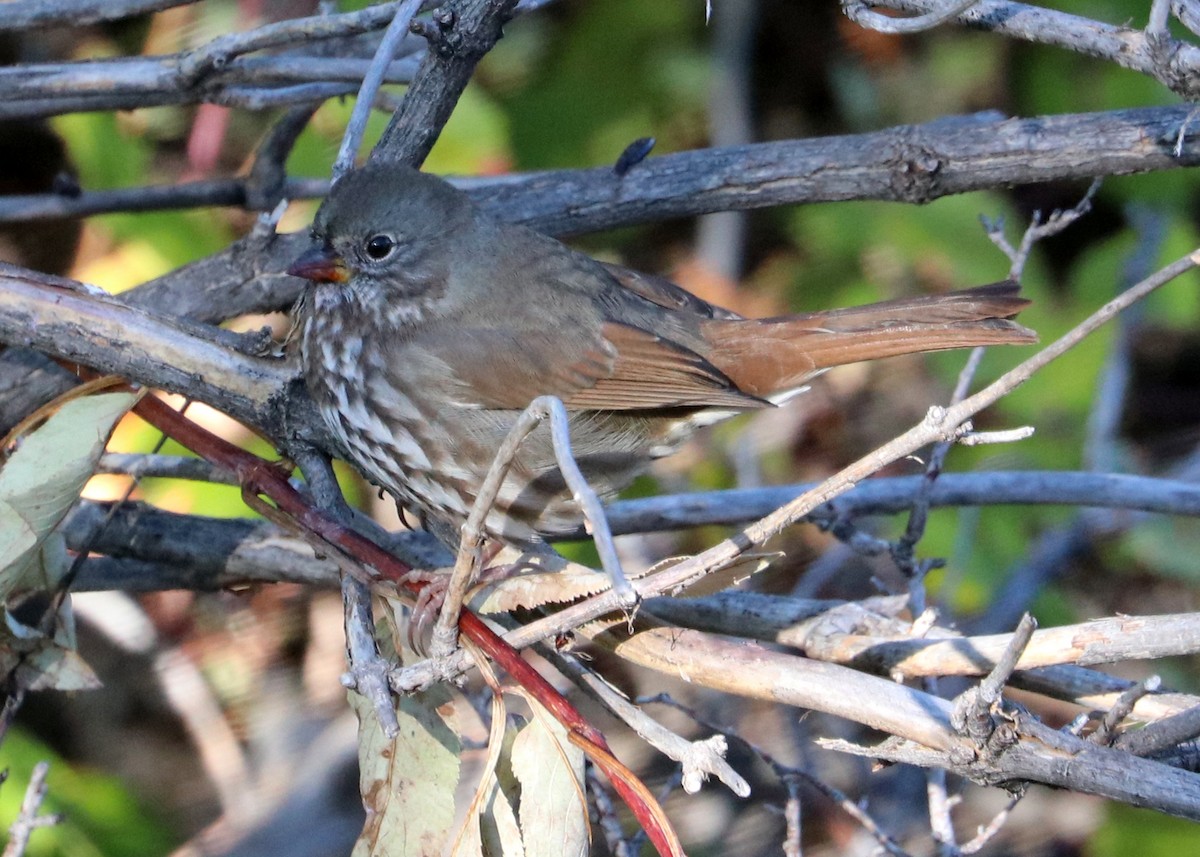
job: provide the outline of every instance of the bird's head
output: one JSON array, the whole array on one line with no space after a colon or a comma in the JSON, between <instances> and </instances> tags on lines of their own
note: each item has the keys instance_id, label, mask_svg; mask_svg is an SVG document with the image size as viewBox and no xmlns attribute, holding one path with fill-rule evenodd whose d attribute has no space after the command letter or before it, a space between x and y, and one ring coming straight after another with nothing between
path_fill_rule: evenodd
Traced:
<instances>
[{"instance_id":1,"label":"bird's head","mask_svg":"<svg viewBox=\"0 0 1200 857\"><path fill-rule=\"evenodd\" d=\"M435 300L445 287L455 236L462 236L474 218L475 210L467 196L439 178L398 164L377 164L353 170L336 182L312 225L313 246L288 267L288 273L318 283L318 292L333 298L355 299L368 304L383 302L390 305Z\"/></svg>"}]
</instances>

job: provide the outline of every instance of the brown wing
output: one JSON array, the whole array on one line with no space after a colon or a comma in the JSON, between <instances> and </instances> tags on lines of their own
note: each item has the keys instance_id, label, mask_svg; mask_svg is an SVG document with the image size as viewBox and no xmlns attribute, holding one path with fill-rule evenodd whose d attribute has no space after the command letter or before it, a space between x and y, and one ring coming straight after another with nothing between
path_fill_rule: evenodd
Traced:
<instances>
[{"instance_id":1,"label":"brown wing","mask_svg":"<svg viewBox=\"0 0 1200 857\"><path fill-rule=\"evenodd\" d=\"M589 342L565 333L534 335L487 329L455 329L453 336L431 334L413 342L414 359L431 376L448 385L450 395L466 406L499 409L522 409L539 395L559 396L570 410L624 410L719 407L741 409L765 408L769 403L739 391L729 378L700 356L678 344L636 327L609 321L601 326L601 336Z\"/></svg>"},{"instance_id":2,"label":"brown wing","mask_svg":"<svg viewBox=\"0 0 1200 857\"><path fill-rule=\"evenodd\" d=\"M636 327L608 321L602 328L604 337L616 350L617 356L610 375L596 379L592 387L580 389L566 400L567 407L614 410L720 406L742 409L766 407L769 403L741 392L728 377L702 357L678 344Z\"/></svg>"},{"instance_id":3,"label":"brown wing","mask_svg":"<svg viewBox=\"0 0 1200 857\"><path fill-rule=\"evenodd\" d=\"M733 320L743 318L734 312L705 301L665 278L644 273L611 263L601 262L602 267L625 289L666 309L687 311L704 318Z\"/></svg>"}]
</instances>

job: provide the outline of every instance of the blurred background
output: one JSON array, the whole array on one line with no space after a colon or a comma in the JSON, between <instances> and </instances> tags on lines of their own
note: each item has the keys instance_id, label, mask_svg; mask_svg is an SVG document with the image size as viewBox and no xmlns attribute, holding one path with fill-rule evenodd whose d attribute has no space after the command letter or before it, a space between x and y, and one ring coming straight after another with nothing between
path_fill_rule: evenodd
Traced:
<instances>
[{"instance_id":1,"label":"blurred background","mask_svg":"<svg viewBox=\"0 0 1200 857\"><path fill-rule=\"evenodd\" d=\"M842 16L836 2L717 0L707 25L701 0L559 0L512 22L497 48L486 57L424 168L437 173L471 175L611 164L635 138L654 137L656 154L719 145L862 132L981 111L1028 116L1176 103L1178 98L1148 77L1069 52L951 26L903 38L865 31ZM48 808L68 813L63 825L34 834L31 855L347 854L361 823L354 759L354 728L338 678L344 662L338 593L280 584L232 592L80 597L81 649L106 686L87 694L30 697L0 755L13 778L0 790L0 819L14 818L28 771L36 759L52 759ZM705 298L753 316L829 307L1003 280L1009 265L981 228L979 215L1006 217L1014 242L1034 212L1074 206L1087 188L1082 184L1048 184L946 198L924 206L861 202L790 207L659 223L579 238L576 245L596 256L669 276ZM945 401L964 356L951 353L833 371L794 407L722 425L634 487L635 494L794 482L827 475L920 419L930 404ZM88 191L238 174L277 115L205 105L74 115L0 125L0 192L30 193L73 180ZM1023 283L1034 304L1020 319L1049 342L1116 293L1132 260L1155 267L1197 246L1197 177L1190 171L1106 179L1089 216L1035 250ZM1130 379L1117 434L1103 439L1103 468L1154 475L1186 468L1200 438L1200 299L1194 274L1153 295L1124 326ZM1194 520L1153 519L1093 531L1037 589L1030 605L1043 627L1110 615L1196 610L1200 529ZM228 208L100 216L0 230L7 258L120 292L229 245L253 225L254 214ZM951 470L1080 469L1092 464L1085 439L1097 386L1118 332L1102 330L975 422L978 428L1036 425L1031 442L953 451ZM1075 509L1006 507L935 512L919 551L948 563L930 577L931 595L965 627L987 627L995 593L1046 536L1074 527ZM920 773L898 769L872 774L864 764L812 748L812 736L846 734L846 724L744 702L690 699L699 712L860 798L882 825L921 854L929 846ZM1180 854L1200 845L1200 827L1158 815L1036 788L986 854ZM29 35L4 46L7 62L171 53L271 20L313 13L316 4L290 0L207 0L133 20ZM771 771L735 742L732 760L754 779L754 798L739 803L717 788L669 800L692 854L771 855L780 849L784 792ZM777 547L787 555L752 583L766 591L861 599L896 570L852 555L815 527L795 527ZM236 488L144 479L132 495L169 510L216 517L251 517ZM353 100L346 97L320 107L288 161L289 175L327 177ZM870 839L825 799L806 792L804 843L811 853L870 853ZM627 555L642 563L699 549L723 534L713 530L622 540ZM1060 0L1054 7L1115 24L1143 25L1149 4L1132 0ZM1200 692L1194 658L1119 670L1135 678L1152 669L1179 691ZM656 788L670 776L670 765L632 741L617 749ZM1004 802L1002 794L969 787L960 820L969 831ZM131 418L118 428L111 449L148 452L159 438ZM390 526L399 526L393 510L343 470L348 493ZM662 685L614 661L599 666L632 694ZM188 412L266 454L266 444L198 405ZM126 476L93 479L87 496L115 500L130 486ZM297 201L286 212L281 230L305 229L318 203ZM990 379L1022 356L1009 348L986 356L979 378ZM239 319L232 327L287 329L283 316ZM895 537L900 518L870 521L877 535ZM1057 725L1074 713L1042 708L1038 713ZM908 461L889 472L921 473L921 461ZM571 544L563 550L587 562L590 548ZM369 134L379 135L388 117L376 113Z\"/></svg>"}]
</instances>

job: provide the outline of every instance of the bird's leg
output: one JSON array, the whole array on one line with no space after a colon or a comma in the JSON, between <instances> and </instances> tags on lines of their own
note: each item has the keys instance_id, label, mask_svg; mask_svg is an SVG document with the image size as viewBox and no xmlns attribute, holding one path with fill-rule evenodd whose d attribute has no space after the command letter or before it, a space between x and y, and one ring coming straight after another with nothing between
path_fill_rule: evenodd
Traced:
<instances>
[{"instance_id":1,"label":"bird's leg","mask_svg":"<svg viewBox=\"0 0 1200 857\"><path fill-rule=\"evenodd\" d=\"M523 440L542 422L549 419L556 463L582 512L588 532L592 535L604 568L622 607L631 608L637 604L637 594L622 571L610 530L600 499L587 483L574 458L571 448L567 412L561 400L552 396L542 396L533 400L517 419L498 451L476 497L467 520L463 527L457 559L446 589L445 599L431 638L430 649L432 658L445 657L452 653L457 645L458 622L466 592L476 569L482 566L486 520Z\"/></svg>"},{"instance_id":2,"label":"bird's leg","mask_svg":"<svg viewBox=\"0 0 1200 857\"><path fill-rule=\"evenodd\" d=\"M403 583L421 583L422 587L410 612L406 633L408 647L422 657L436 658L445 656L444 651L433 655L431 628L435 628L434 620L442 613L451 576L450 569L411 571L402 578ZM472 578L472 583L487 584L504 579L527 568L526 564L521 562L509 563L497 566L488 565L503 548L503 543L489 542L483 550L482 571Z\"/></svg>"},{"instance_id":3,"label":"bird's leg","mask_svg":"<svg viewBox=\"0 0 1200 857\"><path fill-rule=\"evenodd\" d=\"M423 576L421 580L424 584L410 612L406 636L409 648L420 655L426 655L425 637L427 629L444 604L450 576L442 572L432 572Z\"/></svg>"}]
</instances>

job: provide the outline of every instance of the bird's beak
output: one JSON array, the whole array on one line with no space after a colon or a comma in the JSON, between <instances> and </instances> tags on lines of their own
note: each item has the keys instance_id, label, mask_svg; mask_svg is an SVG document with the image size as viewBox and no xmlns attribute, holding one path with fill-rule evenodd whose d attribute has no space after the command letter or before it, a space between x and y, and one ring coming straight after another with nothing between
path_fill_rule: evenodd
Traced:
<instances>
[{"instance_id":1,"label":"bird's beak","mask_svg":"<svg viewBox=\"0 0 1200 857\"><path fill-rule=\"evenodd\" d=\"M344 260L328 246L314 247L303 254L286 270L289 275L303 278L316 282L343 283L349 278L349 271Z\"/></svg>"}]
</instances>

